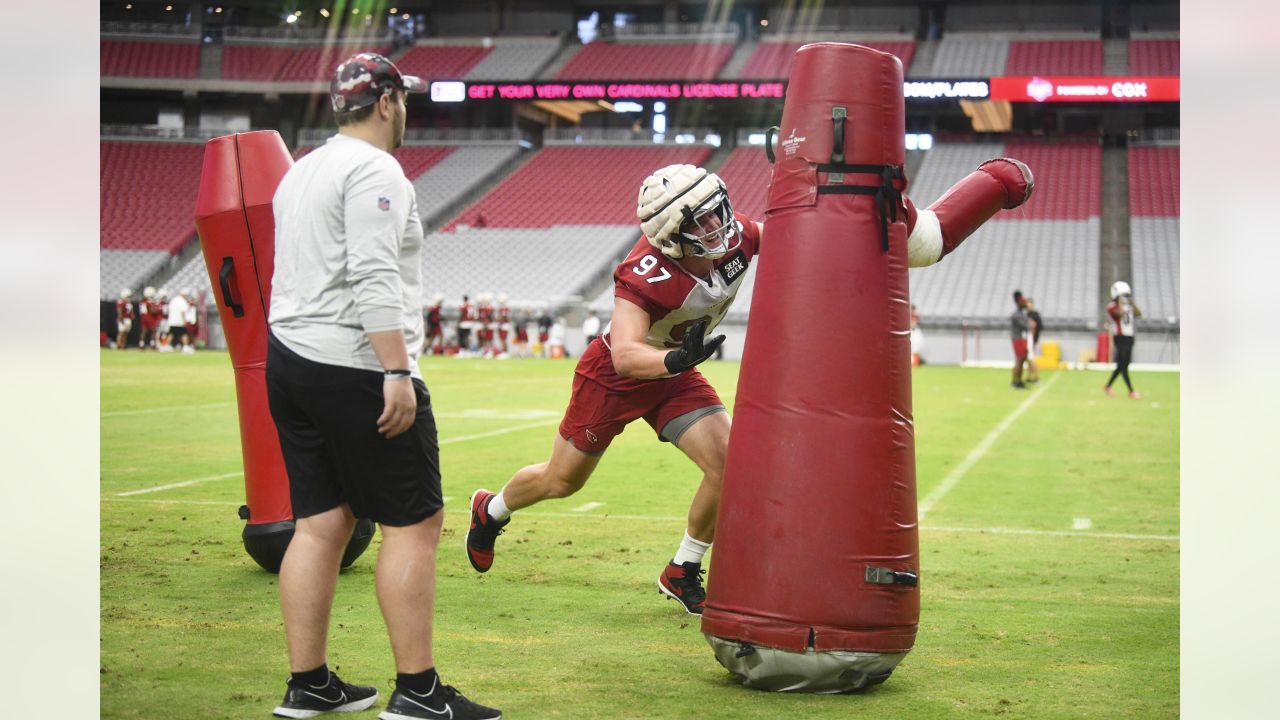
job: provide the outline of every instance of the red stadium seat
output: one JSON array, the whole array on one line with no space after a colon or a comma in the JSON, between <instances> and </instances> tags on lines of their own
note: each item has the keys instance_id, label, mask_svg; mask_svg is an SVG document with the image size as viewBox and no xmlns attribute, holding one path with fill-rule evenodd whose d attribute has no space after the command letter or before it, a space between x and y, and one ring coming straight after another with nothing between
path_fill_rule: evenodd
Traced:
<instances>
[{"instance_id":1,"label":"red stadium seat","mask_svg":"<svg viewBox=\"0 0 1280 720\"><path fill-rule=\"evenodd\" d=\"M194 233L194 206L202 164L204 147L203 143L115 142L100 142L100 213L101 249L139 249L177 252Z\"/></svg>"},{"instance_id":2,"label":"red stadium seat","mask_svg":"<svg viewBox=\"0 0 1280 720\"><path fill-rule=\"evenodd\" d=\"M1180 217L1180 147L1136 147L1128 150L1130 216Z\"/></svg>"},{"instance_id":3,"label":"red stadium seat","mask_svg":"<svg viewBox=\"0 0 1280 720\"><path fill-rule=\"evenodd\" d=\"M1016 75L1052 74L1057 75L1101 75L1103 71L1103 46L1101 40L1067 40L1035 41L1015 40L1010 43L1005 74Z\"/></svg>"},{"instance_id":4,"label":"red stadium seat","mask_svg":"<svg viewBox=\"0 0 1280 720\"><path fill-rule=\"evenodd\" d=\"M745 146L733 151L717 173L725 183L735 212L741 213L754 220L763 221L768 188L772 175L772 167L768 162L763 146Z\"/></svg>"},{"instance_id":5,"label":"red stadium seat","mask_svg":"<svg viewBox=\"0 0 1280 720\"><path fill-rule=\"evenodd\" d=\"M1035 194L1031 200L1018 209L1001 213L1000 220L1079 220L1101 216L1101 147L1095 143L1046 144L1008 142L1004 149L1004 156L1016 158L1026 163L1035 173Z\"/></svg>"},{"instance_id":6,"label":"red stadium seat","mask_svg":"<svg viewBox=\"0 0 1280 720\"><path fill-rule=\"evenodd\" d=\"M545 149L499 185L448 223L443 230L450 231L460 224L474 225L481 216L485 227L544 228L559 224L588 225L618 225L635 224L635 197L641 182L653 170L672 163L703 164L711 154L708 147L669 147L556 147Z\"/></svg>"},{"instance_id":7,"label":"red stadium seat","mask_svg":"<svg viewBox=\"0 0 1280 720\"><path fill-rule=\"evenodd\" d=\"M1162 40L1131 40L1129 44L1129 72L1136 75L1175 76L1180 75L1180 41L1176 39Z\"/></svg>"},{"instance_id":8,"label":"red stadium seat","mask_svg":"<svg viewBox=\"0 0 1280 720\"><path fill-rule=\"evenodd\" d=\"M440 79L461 79L476 65L492 52L492 48L476 46L419 46L411 49L394 62L403 73L421 77L427 80Z\"/></svg>"},{"instance_id":9,"label":"red stadium seat","mask_svg":"<svg viewBox=\"0 0 1280 720\"><path fill-rule=\"evenodd\" d=\"M160 42L113 40L100 40L100 76L196 78L199 70L200 46L194 42Z\"/></svg>"}]
</instances>

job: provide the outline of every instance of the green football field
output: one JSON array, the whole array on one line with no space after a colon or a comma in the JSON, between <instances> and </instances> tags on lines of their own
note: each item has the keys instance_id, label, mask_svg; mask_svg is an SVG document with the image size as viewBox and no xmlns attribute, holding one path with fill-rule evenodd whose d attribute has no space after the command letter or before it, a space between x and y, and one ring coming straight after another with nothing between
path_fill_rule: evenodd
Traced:
<instances>
[{"instance_id":1,"label":"green football field","mask_svg":"<svg viewBox=\"0 0 1280 720\"><path fill-rule=\"evenodd\" d=\"M637 421L617 440L583 492L519 512L498 544L494 569L484 577L472 572L463 552L468 495L477 487L498 488L520 466L545 460L569 392L573 361L428 359L421 362L439 423L447 517L439 558L435 645L441 676L474 700L503 709L505 718L1142 718L1176 718L1179 710L1179 375L1172 373L1135 373L1142 400L1102 395L1103 373L1082 371L1046 373L1036 391L1015 393L1008 386L1008 371L925 366L913 372L921 527L922 612L915 648L887 682L864 694L839 696L772 694L741 688L717 663L696 622L656 591L656 576L675 550L699 475L691 462ZM189 356L106 351L101 355L101 711L104 718L266 718L282 696L288 668L274 576L259 569L242 549L237 509L244 499L233 375L227 354L210 352ZM383 697L375 708L349 717L374 718L392 689L395 669L372 589L376 537L368 552L341 576L334 606L329 661L349 681L378 685ZM709 362L702 369L731 406L738 364Z\"/></svg>"}]
</instances>

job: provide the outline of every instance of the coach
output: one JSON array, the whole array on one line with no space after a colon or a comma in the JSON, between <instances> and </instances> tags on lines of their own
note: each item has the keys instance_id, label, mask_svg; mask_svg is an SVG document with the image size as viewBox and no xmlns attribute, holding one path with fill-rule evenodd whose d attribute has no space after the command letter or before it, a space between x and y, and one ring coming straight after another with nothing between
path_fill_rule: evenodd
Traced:
<instances>
[{"instance_id":1,"label":"coach","mask_svg":"<svg viewBox=\"0 0 1280 720\"><path fill-rule=\"evenodd\" d=\"M403 75L386 57L360 53L338 66L329 88L339 130L326 144L298 161L283 178L274 198L276 243L266 376L270 409L279 433L297 527L280 569L281 602L292 677L276 716L300 718L331 711L352 712L372 707L379 695L374 687L346 684L326 667L329 618L342 554L358 517L380 522L383 536L376 569L376 593L390 638L397 671L396 689L380 718L500 718L499 711L474 704L438 679L432 652L436 549L443 522L437 436L428 393L416 361L423 342L421 256L423 237L413 187L391 152L403 143L407 92L423 90L421 79Z\"/></svg>"}]
</instances>

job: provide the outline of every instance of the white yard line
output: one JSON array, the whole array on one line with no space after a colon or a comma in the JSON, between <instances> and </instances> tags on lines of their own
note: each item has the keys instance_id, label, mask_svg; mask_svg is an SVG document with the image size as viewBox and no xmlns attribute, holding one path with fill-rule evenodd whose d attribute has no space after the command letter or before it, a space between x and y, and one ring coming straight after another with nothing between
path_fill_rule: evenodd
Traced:
<instances>
[{"instance_id":1,"label":"white yard line","mask_svg":"<svg viewBox=\"0 0 1280 720\"><path fill-rule=\"evenodd\" d=\"M938 502L950 492L976 463L980 461L1004 432L1046 391L1063 375L1059 372L1054 374L1052 378L1041 387L1037 389L1006 417L954 468L942 480L918 505L918 518L921 522Z\"/></svg>"},{"instance_id":2,"label":"white yard line","mask_svg":"<svg viewBox=\"0 0 1280 720\"><path fill-rule=\"evenodd\" d=\"M573 513L585 513L602 506L606 504L602 502L589 502L585 504L573 509Z\"/></svg>"},{"instance_id":3,"label":"white yard line","mask_svg":"<svg viewBox=\"0 0 1280 720\"><path fill-rule=\"evenodd\" d=\"M227 402L220 403L214 403L194 405L168 406L135 410L105 412L100 414L100 418L113 417L171 412L189 410L230 407L235 403Z\"/></svg>"},{"instance_id":4,"label":"white yard line","mask_svg":"<svg viewBox=\"0 0 1280 720\"><path fill-rule=\"evenodd\" d=\"M957 527L939 527L932 526L920 528L924 530L939 532L962 532L986 534L999 534L1039 536L1124 539L1172 542L1180 542L1180 536L1176 535L1141 534L1135 533L1108 533L1046 530L1011 528L979 528Z\"/></svg>"},{"instance_id":5,"label":"white yard line","mask_svg":"<svg viewBox=\"0 0 1280 720\"><path fill-rule=\"evenodd\" d=\"M157 492L195 485L204 482L243 476L242 470L236 472L193 479L176 483L152 487L131 491L116 494L117 497L126 497Z\"/></svg>"},{"instance_id":6,"label":"white yard line","mask_svg":"<svg viewBox=\"0 0 1280 720\"><path fill-rule=\"evenodd\" d=\"M554 419L538 421L487 432L463 436L449 438L438 442L441 446L449 444L497 436L537 427L541 427L553 424L558 424L560 421L559 417Z\"/></svg>"},{"instance_id":7,"label":"white yard line","mask_svg":"<svg viewBox=\"0 0 1280 720\"><path fill-rule=\"evenodd\" d=\"M209 481L242 476L243 471L219 475L205 477L115 494L117 498L157 492L189 486ZM444 445L496 436L560 422L558 418L554 420L546 420L509 427L489 432L450 438L440 441L439 445Z\"/></svg>"},{"instance_id":8,"label":"white yard line","mask_svg":"<svg viewBox=\"0 0 1280 720\"><path fill-rule=\"evenodd\" d=\"M1166 535L1131 533L1108 533L1061 531L1018 528L993 527L989 528L963 527L921 526L920 530L924 532L946 532L1038 536L1108 539L1122 539L1169 542L1180 542L1180 537L1176 535ZM680 516L655 516L624 514L585 514L581 512L545 512L521 510L518 517L637 521L664 524L686 522L688 518ZM144 503L162 505L203 505L240 506L243 502L190 500L169 500L144 498L130 499L107 497L104 501L128 503ZM465 508L457 508L447 511L458 516L471 511Z\"/></svg>"}]
</instances>

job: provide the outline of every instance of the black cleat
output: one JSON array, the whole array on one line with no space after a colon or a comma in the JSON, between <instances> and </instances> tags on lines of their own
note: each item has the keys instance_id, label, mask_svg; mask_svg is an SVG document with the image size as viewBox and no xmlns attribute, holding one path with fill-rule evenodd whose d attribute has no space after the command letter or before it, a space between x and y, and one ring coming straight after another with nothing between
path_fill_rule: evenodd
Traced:
<instances>
[{"instance_id":1,"label":"black cleat","mask_svg":"<svg viewBox=\"0 0 1280 720\"><path fill-rule=\"evenodd\" d=\"M482 573L486 572L491 568L494 557L494 547L497 537L509 522L510 518L500 522L493 519L488 512L488 507L495 494L483 489L478 489L472 495L470 501L470 526L466 538L466 545L468 560L476 571Z\"/></svg>"},{"instance_id":2,"label":"black cleat","mask_svg":"<svg viewBox=\"0 0 1280 720\"><path fill-rule=\"evenodd\" d=\"M344 682L334 673L330 672L329 682L325 685L318 687L289 678L285 699L273 712L274 716L290 718L312 718L324 713L333 712L348 713L362 711L372 706L378 700L378 693L375 687L348 684Z\"/></svg>"},{"instance_id":3,"label":"black cleat","mask_svg":"<svg viewBox=\"0 0 1280 720\"><path fill-rule=\"evenodd\" d=\"M679 602L688 614L702 615L706 596L701 577L704 572L700 563L689 562L678 565L673 562L666 566L658 581L658 586L661 593Z\"/></svg>"},{"instance_id":4,"label":"black cleat","mask_svg":"<svg viewBox=\"0 0 1280 720\"><path fill-rule=\"evenodd\" d=\"M434 720L501 720L501 710L480 705L469 700L450 686L440 684L438 676L430 693L419 694L411 690L397 688L391 697L385 710L378 715L379 720L420 720L427 718Z\"/></svg>"}]
</instances>

